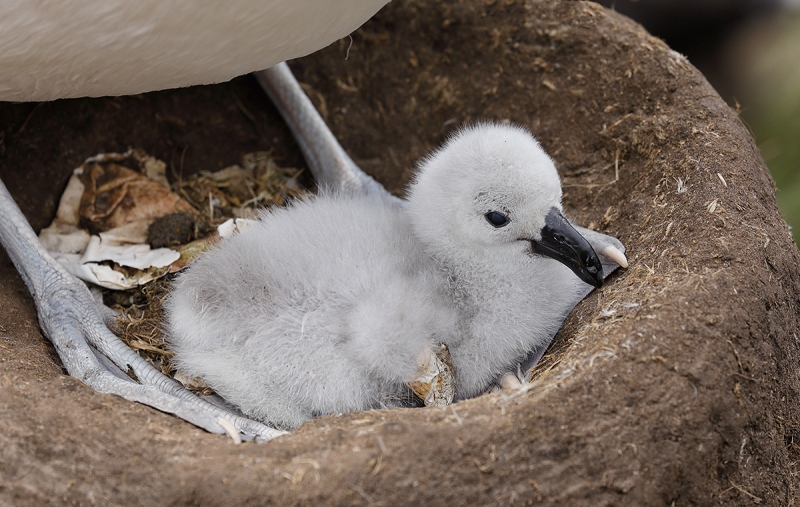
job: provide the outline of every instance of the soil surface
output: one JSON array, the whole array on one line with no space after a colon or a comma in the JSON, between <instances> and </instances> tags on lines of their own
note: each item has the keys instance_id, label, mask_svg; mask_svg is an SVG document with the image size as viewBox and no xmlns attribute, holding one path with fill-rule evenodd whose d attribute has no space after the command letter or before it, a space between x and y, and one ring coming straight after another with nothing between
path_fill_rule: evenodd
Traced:
<instances>
[{"instance_id":1,"label":"soil surface","mask_svg":"<svg viewBox=\"0 0 800 507\"><path fill-rule=\"evenodd\" d=\"M800 450L800 346L799 342L800 256L776 207L773 182L745 125L689 63L631 21L594 4L568 1L395 0L355 34L347 60L348 39L291 65L340 140L358 163L394 192L401 193L417 160L460 125L486 118L528 125L556 161L563 178L566 210L575 221L621 238L632 264L580 304L567 321L527 391L511 396L499 393L441 408L376 411L319 418L268 444L235 446L226 437L207 434L176 418L90 389L65 375L37 324L35 309L25 287L5 255L0 256L0 500L3 505L572 505L797 505ZM282 166L303 166L302 158L275 111L250 76L224 84L117 98L66 100L40 104L0 104L0 175L37 231L49 223L72 168L95 153L139 147L169 163L174 175L236 164L243 153L272 149Z\"/></svg>"}]
</instances>

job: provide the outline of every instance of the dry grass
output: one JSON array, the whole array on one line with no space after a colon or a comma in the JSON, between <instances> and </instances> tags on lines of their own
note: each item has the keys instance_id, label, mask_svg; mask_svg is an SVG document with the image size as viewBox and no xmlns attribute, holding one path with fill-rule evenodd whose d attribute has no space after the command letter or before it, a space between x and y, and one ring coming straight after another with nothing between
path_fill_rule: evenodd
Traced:
<instances>
[{"instance_id":1,"label":"dry grass","mask_svg":"<svg viewBox=\"0 0 800 507\"><path fill-rule=\"evenodd\" d=\"M258 209L278 205L284 205L288 199L301 197L308 192L297 183L302 170L279 167L271 156L271 152L256 152L243 155L241 165L234 165L212 173L204 171L194 175L186 180L179 179L172 186L173 190L195 208L200 215L201 231L209 231L230 218L255 218Z\"/></svg>"},{"instance_id":2,"label":"dry grass","mask_svg":"<svg viewBox=\"0 0 800 507\"><path fill-rule=\"evenodd\" d=\"M130 294L132 302L128 307L117 304L113 306L119 311L116 333L126 344L146 359L164 374L169 375L173 370L170 360L173 354L166 349L162 324L164 314L162 306L169 292L170 280L163 278L146 284Z\"/></svg>"},{"instance_id":3,"label":"dry grass","mask_svg":"<svg viewBox=\"0 0 800 507\"><path fill-rule=\"evenodd\" d=\"M200 217L196 228L201 237L215 234L216 226L231 218L256 218L259 209L277 205L285 205L288 199L301 197L308 192L297 183L300 170L278 167L267 151L243 155L241 165L234 165L214 173L202 172L184 180L179 179L172 186L173 190L180 195L196 209ZM177 373L171 362L172 353L167 348L164 336L163 322L164 318L163 303L168 296L172 277L165 277L148 283L135 289L121 293L104 289L104 300L119 312L116 333L129 346L164 374L173 376ZM188 388L210 393L209 388L188 379L180 379Z\"/></svg>"}]
</instances>

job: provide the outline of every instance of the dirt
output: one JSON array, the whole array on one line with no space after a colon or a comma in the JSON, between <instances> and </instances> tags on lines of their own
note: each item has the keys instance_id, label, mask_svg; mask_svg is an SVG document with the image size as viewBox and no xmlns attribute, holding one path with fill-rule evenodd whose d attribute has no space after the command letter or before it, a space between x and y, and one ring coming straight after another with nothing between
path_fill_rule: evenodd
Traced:
<instances>
[{"instance_id":1,"label":"dirt","mask_svg":"<svg viewBox=\"0 0 800 507\"><path fill-rule=\"evenodd\" d=\"M620 238L627 246L631 265L580 304L566 322L528 390L517 395L493 394L445 408L399 409L319 418L268 444L238 446L152 409L94 392L65 375L38 329L32 300L5 256L0 261L0 443L0 503L12 505L359 505L797 505L800 446L798 307L800 303L800 256L775 205L774 185L745 125L692 66L629 20L589 3L560 1L395 0L355 34L347 60L348 38L292 66L353 158L394 192L400 193L417 160L464 122L492 119L528 125L557 162L565 187L564 205L572 219ZM238 162L243 153L272 149L281 165L301 167L303 163L294 142L251 77L224 84L126 97L0 105L0 175L36 229L48 224L71 169L92 154L137 146L168 162L175 173L218 169Z\"/></svg>"}]
</instances>

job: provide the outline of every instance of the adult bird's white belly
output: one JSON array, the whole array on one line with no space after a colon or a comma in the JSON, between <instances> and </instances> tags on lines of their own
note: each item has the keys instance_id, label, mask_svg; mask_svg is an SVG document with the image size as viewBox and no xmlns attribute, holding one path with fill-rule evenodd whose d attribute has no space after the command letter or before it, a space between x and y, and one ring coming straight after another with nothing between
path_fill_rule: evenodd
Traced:
<instances>
[{"instance_id":1,"label":"adult bird's white belly","mask_svg":"<svg viewBox=\"0 0 800 507\"><path fill-rule=\"evenodd\" d=\"M70 97L135 94L153 90L220 82L316 51L355 30L385 4L387 0L341 0L320 2L313 0L212 0L199 2L188 0L7 0L0 3L0 101L39 101Z\"/></svg>"}]
</instances>

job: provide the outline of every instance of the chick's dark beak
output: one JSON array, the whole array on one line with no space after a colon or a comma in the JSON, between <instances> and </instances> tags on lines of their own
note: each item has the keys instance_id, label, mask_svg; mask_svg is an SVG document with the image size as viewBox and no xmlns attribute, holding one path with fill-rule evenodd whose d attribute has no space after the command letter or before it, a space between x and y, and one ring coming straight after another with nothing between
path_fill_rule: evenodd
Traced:
<instances>
[{"instance_id":1,"label":"chick's dark beak","mask_svg":"<svg viewBox=\"0 0 800 507\"><path fill-rule=\"evenodd\" d=\"M577 232L559 210L553 207L546 217L541 240L531 240L533 252L555 259L568 267L584 282L598 288L603 285L603 273L602 266L597 255L586 239Z\"/></svg>"}]
</instances>

